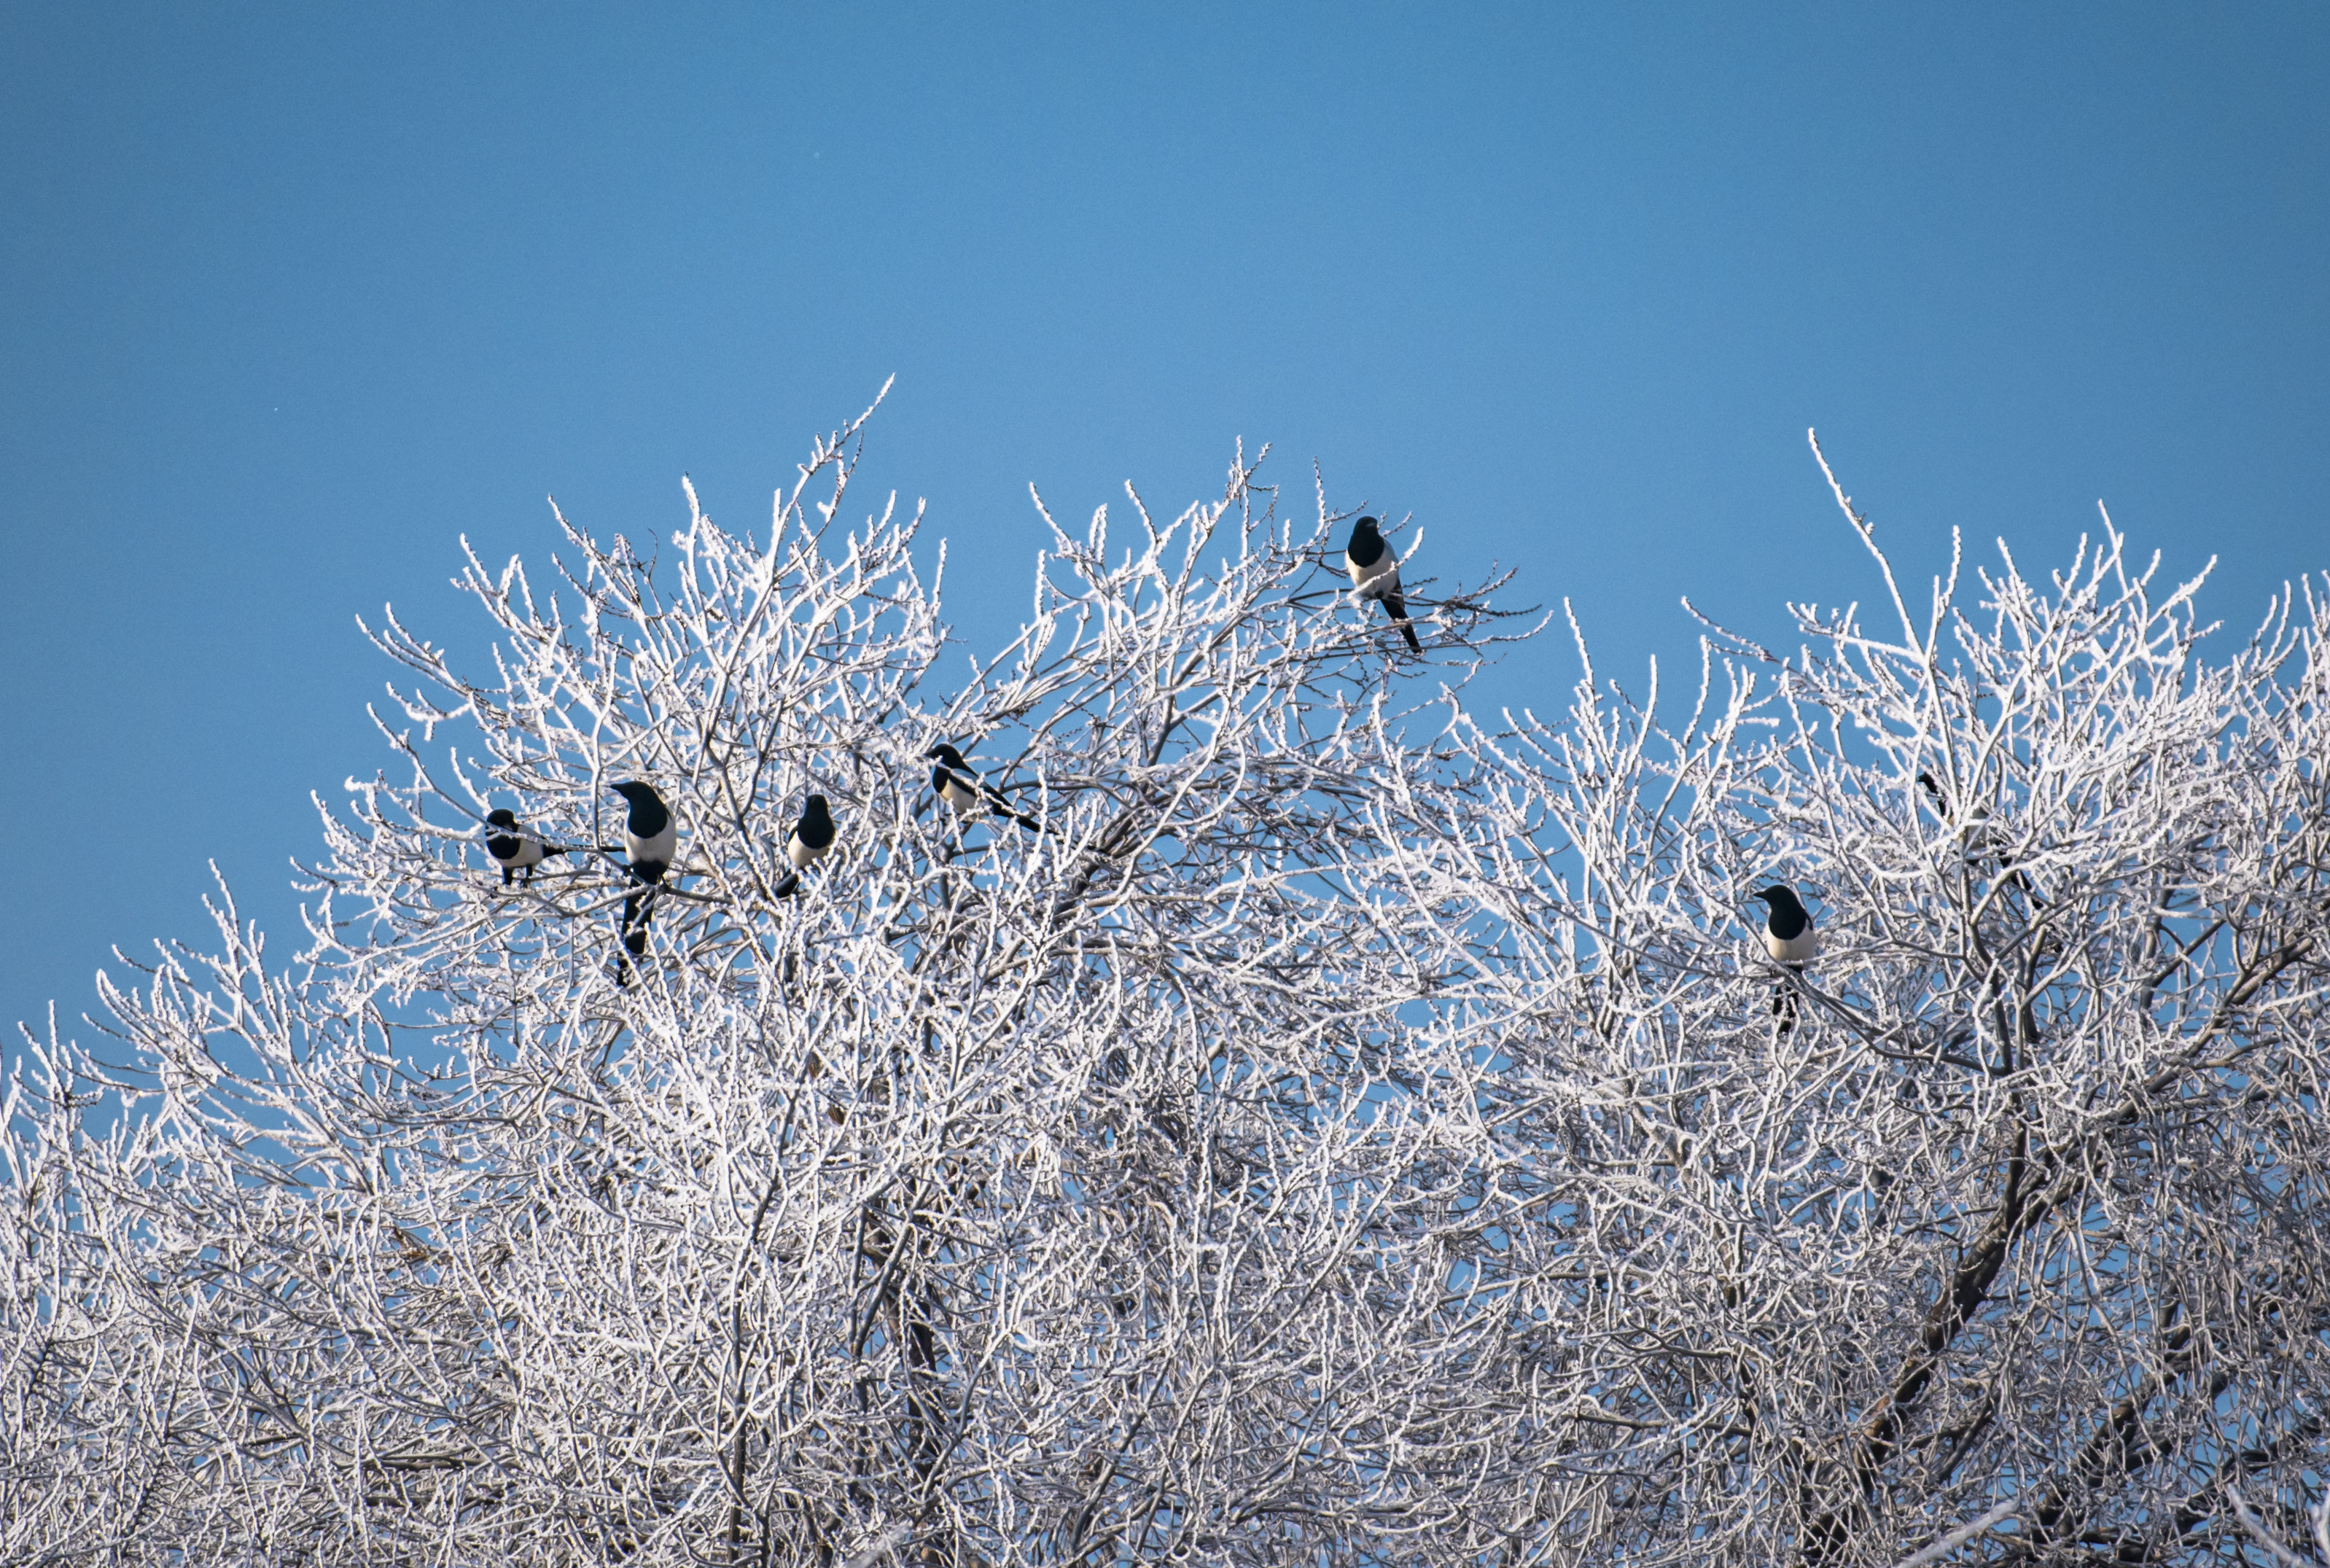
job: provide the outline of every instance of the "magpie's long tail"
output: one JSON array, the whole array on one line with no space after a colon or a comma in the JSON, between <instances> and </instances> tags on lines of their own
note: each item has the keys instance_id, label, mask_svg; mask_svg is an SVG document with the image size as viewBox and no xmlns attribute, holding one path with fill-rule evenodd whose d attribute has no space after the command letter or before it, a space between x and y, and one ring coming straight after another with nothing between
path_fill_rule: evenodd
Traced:
<instances>
[{"instance_id":1,"label":"magpie's long tail","mask_svg":"<svg viewBox=\"0 0 2330 1568\"><path fill-rule=\"evenodd\" d=\"M1412 622L1408 619L1403 595L1387 595L1382 601L1388 612L1398 625L1412 652L1422 652L1420 640Z\"/></svg>"},{"instance_id":2,"label":"magpie's long tail","mask_svg":"<svg viewBox=\"0 0 2330 1568\"><path fill-rule=\"evenodd\" d=\"M1774 987L1772 1011L1779 1020L1776 1034L1784 1037L1792 1030L1798 1019L1801 998L1795 984L1788 980L1783 980ZM1784 966L1793 976L1801 977L1804 966L1793 964Z\"/></svg>"},{"instance_id":3,"label":"magpie's long tail","mask_svg":"<svg viewBox=\"0 0 2330 1568\"><path fill-rule=\"evenodd\" d=\"M627 987L630 977L632 961L642 958L646 950L649 921L651 918L653 889L629 893L624 901L621 926L621 952L617 959L616 978L618 987Z\"/></svg>"},{"instance_id":4,"label":"magpie's long tail","mask_svg":"<svg viewBox=\"0 0 2330 1568\"><path fill-rule=\"evenodd\" d=\"M772 891L771 897L777 899L791 897L799 892L800 884L800 875L798 868L789 872Z\"/></svg>"},{"instance_id":5,"label":"magpie's long tail","mask_svg":"<svg viewBox=\"0 0 2330 1568\"><path fill-rule=\"evenodd\" d=\"M995 813L1008 817L1023 828L1032 831L1040 831L1040 826L1037 819L1014 809L1001 793L990 786L983 790L990 808Z\"/></svg>"}]
</instances>

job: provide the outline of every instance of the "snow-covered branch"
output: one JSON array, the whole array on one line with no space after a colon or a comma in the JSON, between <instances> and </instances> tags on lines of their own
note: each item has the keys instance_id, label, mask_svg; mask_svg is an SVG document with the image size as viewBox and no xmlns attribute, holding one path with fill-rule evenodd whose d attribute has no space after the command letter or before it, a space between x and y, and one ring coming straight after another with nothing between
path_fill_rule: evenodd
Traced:
<instances>
[{"instance_id":1,"label":"snow-covered branch","mask_svg":"<svg viewBox=\"0 0 2330 1568\"><path fill-rule=\"evenodd\" d=\"M90 1050L51 1034L8 1087L0 1308L0 1559L33 1562L1048 1563L1890 1564L1952 1535L1957 1561L2201 1563L2249 1540L2234 1497L2283 1542L2306 1541L2329 1389L2323 1023L2330 891L2325 597L2312 582L2214 661L2188 584L2164 590L2109 529L2043 584L2002 562L1912 613L1862 518L1899 632L1804 606L1789 657L1710 626L1700 693L1679 727L1587 677L1555 718L1475 713L1464 682L1503 636L1492 569L1439 596L1410 579L1423 657L1340 591L1341 515L1286 515L1242 454L1219 497L1160 524L1142 504L1052 534L1021 635L950 685L938 581L916 566L921 515L852 499L862 420L818 443L761 536L725 530L698 506L651 558L564 519L554 587L469 556L460 580L498 636L489 678L386 617L368 633L401 671L378 719L393 762L326 807L301 960L271 960L223 897L213 951L171 950L107 997L118 1039ZM678 823L668 875L640 876L613 783L649 782ZM1767 957L1751 893L1778 881L1804 895L1819 947L1799 969ZM834 851L797 871L787 837L810 793L830 802ZM938 742L980 776L957 812L933 793Z\"/></svg>"}]
</instances>

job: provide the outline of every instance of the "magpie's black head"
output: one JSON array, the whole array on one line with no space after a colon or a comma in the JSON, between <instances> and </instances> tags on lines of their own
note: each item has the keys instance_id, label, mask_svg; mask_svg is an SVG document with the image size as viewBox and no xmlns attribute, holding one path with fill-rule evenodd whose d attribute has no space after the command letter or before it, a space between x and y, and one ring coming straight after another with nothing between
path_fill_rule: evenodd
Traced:
<instances>
[{"instance_id":1,"label":"magpie's black head","mask_svg":"<svg viewBox=\"0 0 2330 1568\"><path fill-rule=\"evenodd\" d=\"M1795 892L1786 884L1776 883L1753 893L1750 896L1766 902L1775 911L1801 911L1804 907Z\"/></svg>"},{"instance_id":2,"label":"magpie's black head","mask_svg":"<svg viewBox=\"0 0 2330 1568\"><path fill-rule=\"evenodd\" d=\"M672 819L669 808L656 790L647 783L636 780L626 780L611 785L611 789L625 798L629 808L626 818L626 832L636 837L649 839L662 834L670 827Z\"/></svg>"},{"instance_id":3,"label":"magpie's black head","mask_svg":"<svg viewBox=\"0 0 2330 1568\"><path fill-rule=\"evenodd\" d=\"M507 808L497 808L488 812L486 820L489 826L504 828L515 828L517 825L517 819L514 812Z\"/></svg>"},{"instance_id":4,"label":"magpie's black head","mask_svg":"<svg viewBox=\"0 0 2330 1568\"><path fill-rule=\"evenodd\" d=\"M816 821L829 817L829 804L826 797L820 793L812 793L805 798L802 816L804 821Z\"/></svg>"},{"instance_id":5,"label":"magpie's black head","mask_svg":"<svg viewBox=\"0 0 2330 1568\"><path fill-rule=\"evenodd\" d=\"M1937 783L1930 772L1921 770L1916 776L1917 782L1923 787L1929 796L1938 799L1941 792Z\"/></svg>"},{"instance_id":6,"label":"magpie's black head","mask_svg":"<svg viewBox=\"0 0 2330 1568\"><path fill-rule=\"evenodd\" d=\"M933 745L924 753L927 759L939 761L951 768L968 770L963 759L958 750L950 743L941 742Z\"/></svg>"},{"instance_id":7,"label":"magpie's black head","mask_svg":"<svg viewBox=\"0 0 2330 1568\"><path fill-rule=\"evenodd\" d=\"M1377 520L1371 516L1363 516L1356 520L1344 553L1348 565L1362 570L1372 569L1384 560L1389 548L1379 534Z\"/></svg>"}]
</instances>

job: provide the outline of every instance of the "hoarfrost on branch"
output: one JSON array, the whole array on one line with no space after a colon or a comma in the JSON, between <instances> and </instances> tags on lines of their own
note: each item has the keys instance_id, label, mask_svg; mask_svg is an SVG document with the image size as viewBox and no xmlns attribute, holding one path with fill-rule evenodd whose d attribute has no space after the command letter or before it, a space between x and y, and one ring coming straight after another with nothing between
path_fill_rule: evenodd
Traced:
<instances>
[{"instance_id":1,"label":"hoarfrost on branch","mask_svg":"<svg viewBox=\"0 0 2330 1568\"><path fill-rule=\"evenodd\" d=\"M1141 505L1053 534L1019 638L965 677L895 508L850 524L857 424L819 443L760 539L691 514L658 560L567 524L555 590L470 557L461 580L500 638L491 676L467 675L392 617L369 634L404 670L381 725L395 764L327 808L302 961L271 966L223 898L214 951L172 950L107 998L118 1039L86 1050L49 1032L8 1085L0 1309L0 1561L92 1563L1890 1564L1898 1561L2194 1563L2314 1550L2330 1397L2325 1201L2325 599L2312 582L2212 658L2186 586L2165 590L2110 530L2043 582L2003 562L1913 606L1847 502L1886 593L1880 623L1802 606L1794 656L1710 628L1684 723L1586 675L1558 717L1476 714L1461 694L1502 627L1489 591L1410 587L1425 659L1338 592L1342 514L1289 515L1242 457L1220 498L1161 524ZM640 777L676 806L682 846L635 979L614 983L624 873L611 782ZM1807 894L1823 947L1799 979L1764 959L1748 893L1777 877ZM933 808L924 750L956 742L1039 828ZM568 852L508 890L479 845L496 805ZM787 898L783 837L809 790L831 799L840 846Z\"/></svg>"}]
</instances>

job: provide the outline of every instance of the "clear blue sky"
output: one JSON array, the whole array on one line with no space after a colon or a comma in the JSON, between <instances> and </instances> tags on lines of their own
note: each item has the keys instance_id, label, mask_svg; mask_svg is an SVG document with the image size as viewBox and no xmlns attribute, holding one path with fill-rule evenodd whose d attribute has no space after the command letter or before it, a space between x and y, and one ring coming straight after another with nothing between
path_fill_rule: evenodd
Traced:
<instances>
[{"instance_id":1,"label":"clear blue sky","mask_svg":"<svg viewBox=\"0 0 2330 1568\"><path fill-rule=\"evenodd\" d=\"M213 856L286 959L299 946L285 860L318 844L308 795L386 762L363 711L390 673L352 627L386 600L438 640L473 647L478 622L446 586L463 532L491 559L550 550L547 492L595 532L668 533L688 470L716 516L753 523L806 443L899 377L873 439L868 478L930 502L958 626L983 641L1014 623L1039 534L1025 485L1079 518L1130 478L1167 508L1215 490L1236 437L1276 443L1279 478L1301 492L1316 458L1336 498L1418 515L1441 572L1517 563L1523 599L1574 600L1605 669L1639 686L1643 659L1691 652L1679 593L1748 629L1778 635L1784 599L1867 600L1876 588L1804 451L1810 424L1914 575L1935 569L1952 524L2052 564L2106 501L2136 543L2182 569L2225 557L2207 609L2245 627L2280 580L2330 561L2330 6L1980 6L489 7L5 5L0 14L0 506L10 587L0 619L0 811L13 852L0 917L0 1020L88 1008L109 944L194 933ZM1557 707L1575 666L1550 638L1494 677L1497 699Z\"/></svg>"}]
</instances>

